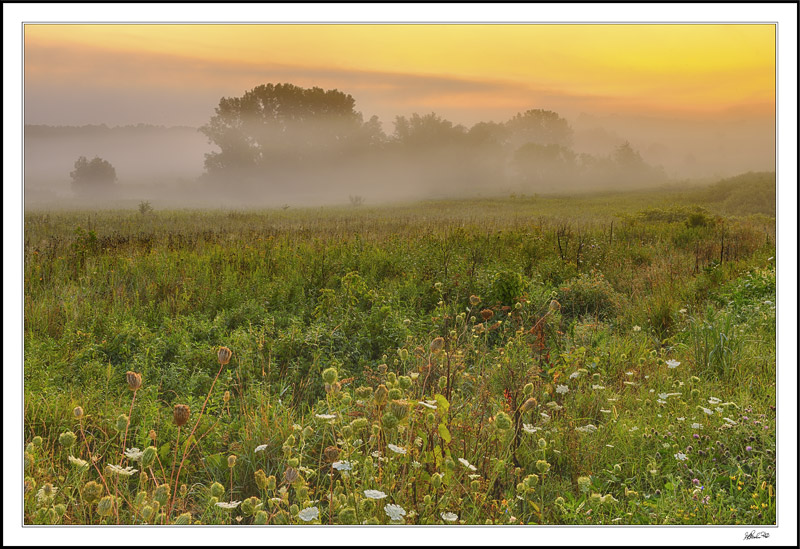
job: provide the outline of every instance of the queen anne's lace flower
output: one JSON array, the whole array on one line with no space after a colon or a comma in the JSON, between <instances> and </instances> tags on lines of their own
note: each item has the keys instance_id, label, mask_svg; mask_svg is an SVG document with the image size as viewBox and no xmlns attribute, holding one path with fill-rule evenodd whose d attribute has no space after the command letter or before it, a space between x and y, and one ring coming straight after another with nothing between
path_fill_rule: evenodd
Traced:
<instances>
[{"instance_id":1,"label":"queen anne's lace flower","mask_svg":"<svg viewBox=\"0 0 800 549\"><path fill-rule=\"evenodd\" d=\"M340 471L348 471L352 470L351 462L347 461L337 461L332 464L333 468Z\"/></svg>"},{"instance_id":2,"label":"queen anne's lace flower","mask_svg":"<svg viewBox=\"0 0 800 549\"><path fill-rule=\"evenodd\" d=\"M309 507L302 510L298 513L298 517L304 521L308 522L317 519L319 516L319 509L315 506Z\"/></svg>"},{"instance_id":3,"label":"queen anne's lace flower","mask_svg":"<svg viewBox=\"0 0 800 549\"><path fill-rule=\"evenodd\" d=\"M129 459L133 461L137 461L141 460L143 453L139 448L133 447L135 448L130 448L125 450L125 456Z\"/></svg>"},{"instance_id":4,"label":"queen anne's lace flower","mask_svg":"<svg viewBox=\"0 0 800 549\"><path fill-rule=\"evenodd\" d=\"M401 506L394 504L387 504L384 506L384 510L387 516L393 521L397 521L402 520L403 515L406 515L406 511Z\"/></svg>"},{"instance_id":5,"label":"queen anne's lace flower","mask_svg":"<svg viewBox=\"0 0 800 549\"><path fill-rule=\"evenodd\" d=\"M386 494L383 492L378 490L374 490L368 489L370 490L364 490L364 494L367 498L374 499L382 499L386 497Z\"/></svg>"},{"instance_id":6,"label":"queen anne's lace flower","mask_svg":"<svg viewBox=\"0 0 800 549\"><path fill-rule=\"evenodd\" d=\"M450 512L445 512L441 513L441 518L446 521L449 522L454 522L458 519L458 515L454 513Z\"/></svg>"},{"instance_id":7,"label":"queen anne's lace flower","mask_svg":"<svg viewBox=\"0 0 800 549\"><path fill-rule=\"evenodd\" d=\"M129 466L123 468L120 466L112 464L107 466L111 472L119 475L126 476L131 476L139 471Z\"/></svg>"},{"instance_id":8,"label":"queen anne's lace flower","mask_svg":"<svg viewBox=\"0 0 800 549\"><path fill-rule=\"evenodd\" d=\"M70 455L68 459L71 463L79 468L87 467L88 466L88 462Z\"/></svg>"},{"instance_id":9,"label":"queen anne's lace flower","mask_svg":"<svg viewBox=\"0 0 800 549\"><path fill-rule=\"evenodd\" d=\"M419 404L431 409L437 409L438 407L436 403L436 401L420 401Z\"/></svg>"},{"instance_id":10,"label":"queen anne's lace flower","mask_svg":"<svg viewBox=\"0 0 800 549\"><path fill-rule=\"evenodd\" d=\"M239 506L242 502L240 501L233 501L231 502L217 502L215 505L218 507L225 509L233 509Z\"/></svg>"},{"instance_id":11,"label":"queen anne's lace flower","mask_svg":"<svg viewBox=\"0 0 800 549\"><path fill-rule=\"evenodd\" d=\"M388 448L392 451L399 454L403 454L403 455L407 453L407 451L405 448L397 446L393 444L387 444Z\"/></svg>"},{"instance_id":12,"label":"queen anne's lace flower","mask_svg":"<svg viewBox=\"0 0 800 549\"><path fill-rule=\"evenodd\" d=\"M556 393L563 394L565 394L569 391L569 387L565 385L557 385L556 389Z\"/></svg>"},{"instance_id":13,"label":"queen anne's lace flower","mask_svg":"<svg viewBox=\"0 0 800 549\"><path fill-rule=\"evenodd\" d=\"M266 450L268 446L267 444L263 444L258 446L254 449L254 453L257 453Z\"/></svg>"},{"instance_id":14,"label":"queen anne's lace flower","mask_svg":"<svg viewBox=\"0 0 800 549\"><path fill-rule=\"evenodd\" d=\"M677 368L681 363L682 362L672 359L668 359L670 360L665 361L666 365L671 369Z\"/></svg>"},{"instance_id":15,"label":"queen anne's lace flower","mask_svg":"<svg viewBox=\"0 0 800 549\"><path fill-rule=\"evenodd\" d=\"M317 419L327 420L331 420L337 418L336 414L314 414Z\"/></svg>"}]
</instances>

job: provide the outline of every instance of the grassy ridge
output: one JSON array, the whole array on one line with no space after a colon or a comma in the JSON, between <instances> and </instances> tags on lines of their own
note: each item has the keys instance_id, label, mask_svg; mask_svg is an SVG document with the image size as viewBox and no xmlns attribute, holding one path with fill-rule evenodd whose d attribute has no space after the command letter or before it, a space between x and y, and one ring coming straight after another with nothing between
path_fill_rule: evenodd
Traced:
<instances>
[{"instance_id":1,"label":"grassy ridge","mask_svg":"<svg viewBox=\"0 0 800 549\"><path fill-rule=\"evenodd\" d=\"M772 523L774 519L774 406L775 350L774 221L767 215L734 217L740 190L706 195L696 191L439 202L378 208L332 208L282 211L30 212L25 215L25 423L30 490L26 494L26 521L37 523L173 523L184 513L205 524L241 519L243 523L388 522L401 506L404 522L427 524L456 520L468 523ZM156 448L158 462L128 478L103 469L103 464L142 465L120 455L125 447ZM172 406L188 404L193 416L181 432L172 421ZM103 480L106 505L84 494L86 482ZM132 405L125 372L139 372L145 380ZM234 352L218 379L215 352L223 344ZM89 460L89 447L99 467L75 466L67 457ZM67 430L78 434L73 447L56 442ZM215 503L234 500L249 502L228 511ZM381 490L389 499L372 500L363 490ZM178 481L173 480L184 450L189 452ZM54 496L40 493L48 482L60 490ZM78 422L71 413L76 405L87 412ZM334 461L352 467L344 473L329 466ZM185 441L196 420L198 435Z\"/></svg>"}]
</instances>

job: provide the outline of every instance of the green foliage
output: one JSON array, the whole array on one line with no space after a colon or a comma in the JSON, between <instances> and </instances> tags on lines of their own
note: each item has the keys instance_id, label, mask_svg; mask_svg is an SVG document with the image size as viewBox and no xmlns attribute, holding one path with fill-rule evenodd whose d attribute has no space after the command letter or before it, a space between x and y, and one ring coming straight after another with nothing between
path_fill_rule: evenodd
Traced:
<instances>
[{"instance_id":1,"label":"green foliage","mask_svg":"<svg viewBox=\"0 0 800 549\"><path fill-rule=\"evenodd\" d=\"M584 223L563 241L563 260L555 236L569 210L556 200L545 204L552 214L531 227L531 212L543 205L516 198L506 202L423 204L416 210L353 209L250 213L154 211L145 218L134 211L26 215L24 520L26 524L118 524L217 524L306 524L302 510L316 505L320 524L389 524L385 504L401 506L405 524L520 524L771 524L775 519L775 251L762 219L724 220L725 240L733 250L719 264L719 227L687 227L684 219L633 218L610 231L606 202L576 202L569 207ZM173 419L173 404L189 405L191 419L179 430ZM142 373L143 382L134 399L124 377L128 369ZM633 213L655 205L630 197L618 207ZM231 348L234 359L221 370L216 353L221 345ZM141 461L122 456L124 447L143 449ZM386 493L384 500L369 499L369 489Z\"/></svg>"}]
</instances>

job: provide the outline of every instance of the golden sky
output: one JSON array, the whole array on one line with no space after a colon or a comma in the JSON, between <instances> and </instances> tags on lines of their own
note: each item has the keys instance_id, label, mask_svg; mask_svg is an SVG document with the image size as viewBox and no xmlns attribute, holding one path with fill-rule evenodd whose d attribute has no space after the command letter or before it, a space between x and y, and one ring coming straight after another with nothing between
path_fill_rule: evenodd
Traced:
<instances>
[{"instance_id":1,"label":"golden sky","mask_svg":"<svg viewBox=\"0 0 800 549\"><path fill-rule=\"evenodd\" d=\"M378 114L386 126L396 114L434 111L465 125L490 118L500 122L528 108L547 108L567 115L579 113L692 117L738 114L774 116L775 94L775 26L766 24L702 25L633 24L471 25L371 25L197 25L25 25L26 121L49 124L48 118L92 117L117 115L107 123L135 123L125 115L150 124L170 112L175 124L199 125L209 118L221 96L239 95L261 83L282 82L336 89L352 94L364 116Z\"/></svg>"}]
</instances>

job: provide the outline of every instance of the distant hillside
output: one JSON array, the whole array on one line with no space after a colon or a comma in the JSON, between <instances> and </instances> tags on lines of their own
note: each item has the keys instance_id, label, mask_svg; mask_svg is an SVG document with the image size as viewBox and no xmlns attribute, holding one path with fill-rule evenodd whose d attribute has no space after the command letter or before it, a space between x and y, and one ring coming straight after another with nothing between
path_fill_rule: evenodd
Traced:
<instances>
[{"instance_id":1,"label":"distant hillside","mask_svg":"<svg viewBox=\"0 0 800 549\"><path fill-rule=\"evenodd\" d=\"M741 215L761 214L776 217L776 172L748 172L737 176L721 180L706 187L686 192L681 198L681 202L699 204L713 211L727 215Z\"/></svg>"}]
</instances>

